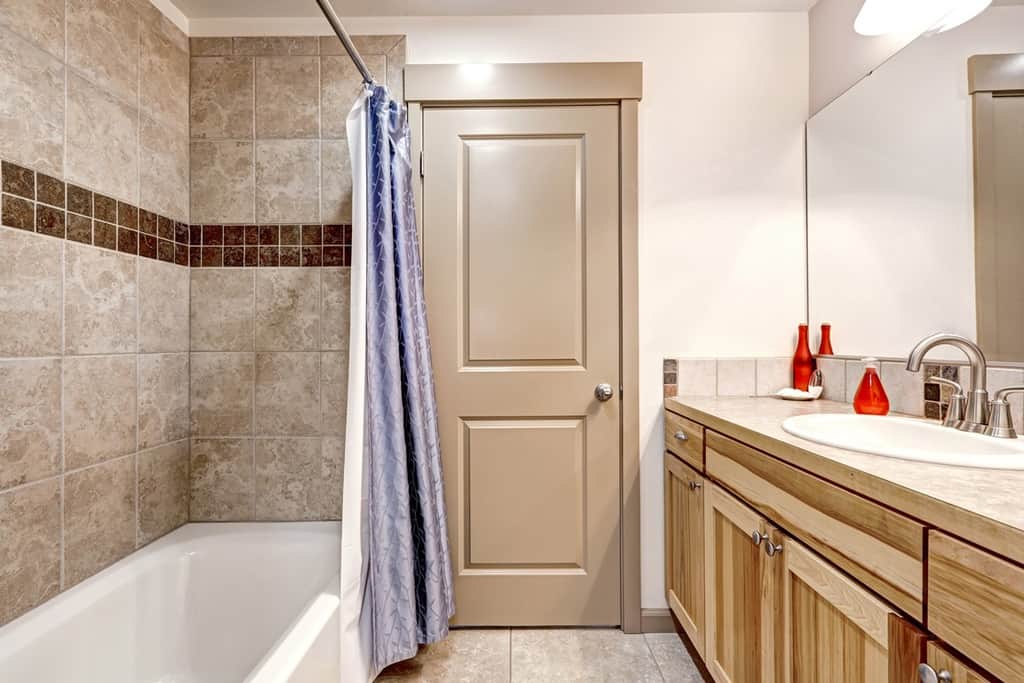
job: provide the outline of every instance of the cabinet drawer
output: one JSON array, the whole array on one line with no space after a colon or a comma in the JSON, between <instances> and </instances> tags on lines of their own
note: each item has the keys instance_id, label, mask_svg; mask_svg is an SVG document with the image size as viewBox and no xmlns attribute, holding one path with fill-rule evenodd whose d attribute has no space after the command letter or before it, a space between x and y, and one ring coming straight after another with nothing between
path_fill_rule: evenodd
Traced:
<instances>
[{"instance_id":1,"label":"cabinet drawer","mask_svg":"<svg viewBox=\"0 0 1024 683\"><path fill-rule=\"evenodd\" d=\"M928 566L928 627L931 632L1003 680L1020 680L1024 675L1024 568L1004 560L939 532L931 531L929 535Z\"/></svg>"},{"instance_id":2,"label":"cabinet drawer","mask_svg":"<svg viewBox=\"0 0 1024 683\"><path fill-rule=\"evenodd\" d=\"M707 473L743 498L754 508L884 598L918 620L923 620L923 569L925 528L919 523L729 438L709 431L707 435Z\"/></svg>"},{"instance_id":3,"label":"cabinet drawer","mask_svg":"<svg viewBox=\"0 0 1024 683\"><path fill-rule=\"evenodd\" d=\"M703 473L704 468L704 426L667 410L664 413L665 444L667 450L679 456L688 464Z\"/></svg>"}]
</instances>

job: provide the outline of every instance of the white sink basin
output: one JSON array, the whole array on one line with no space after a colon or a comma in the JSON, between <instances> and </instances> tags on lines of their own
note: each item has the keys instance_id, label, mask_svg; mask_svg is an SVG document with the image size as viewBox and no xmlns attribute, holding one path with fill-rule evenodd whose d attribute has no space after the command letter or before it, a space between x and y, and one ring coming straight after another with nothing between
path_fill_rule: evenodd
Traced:
<instances>
[{"instance_id":1,"label":"white sink basin","mask_svg":"<svg viewBox=\"0 0 1024 683\"><path fill-rule=\"evenodd\" d=\"M787 418L782 425L785 431L795 436L829 446L883 456L947 465L978 468L1012 470L1024 470L1024 439L1003 439L965 432L928 422L908 418L842 414L810 414Z\"/></svg>"}]
</instances>

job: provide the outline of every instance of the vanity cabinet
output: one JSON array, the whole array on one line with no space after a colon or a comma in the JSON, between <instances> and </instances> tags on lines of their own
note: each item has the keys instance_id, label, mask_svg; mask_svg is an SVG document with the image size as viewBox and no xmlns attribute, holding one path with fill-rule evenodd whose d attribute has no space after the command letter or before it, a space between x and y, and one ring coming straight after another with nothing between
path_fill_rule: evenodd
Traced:
<instances>
[{"instance_id":1,"label":"vanity cabinet","mask_svg":"<svg viewBox=\"0 0 1024 683\"><path fill-rule=\"evenodd\" d=\"M695 647L703 654L705 631L704 538L704 515L705 481L699 473L670 452L664 454L665 508L665 559L666 597L670 608Z\"/></svg>"},{"instance_id":2,"label":"vanity cabinet","mask_svg":"<svg viewBox=\"0 0 1024 683\"><path fill-rule=\"evenodd\" d=\"M932 642L927 647L926 662L935 674L938 681L945 683L989 683L994 680L975 670L953 655L936 643ZM927 683L923 677L921 683Z\"/></svg>"}]
</instances>

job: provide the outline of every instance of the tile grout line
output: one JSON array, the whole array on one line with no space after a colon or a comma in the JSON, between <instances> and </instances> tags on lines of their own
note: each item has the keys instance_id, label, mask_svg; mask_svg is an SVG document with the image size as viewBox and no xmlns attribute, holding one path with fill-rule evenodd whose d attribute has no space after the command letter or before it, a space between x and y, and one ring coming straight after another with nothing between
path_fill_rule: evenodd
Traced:
<instances>
[{"instance_id":1,"label":"tile grout line","mask_svg":"<svg viewBox=\"0 0 1024 683\"><path fill-rule=\"evenodd\" d=\"M662 681L667 683L668 680L657 658L654 653L646 633L640 635L644 642L646 648Z\"/></svg>"}]
</instances>

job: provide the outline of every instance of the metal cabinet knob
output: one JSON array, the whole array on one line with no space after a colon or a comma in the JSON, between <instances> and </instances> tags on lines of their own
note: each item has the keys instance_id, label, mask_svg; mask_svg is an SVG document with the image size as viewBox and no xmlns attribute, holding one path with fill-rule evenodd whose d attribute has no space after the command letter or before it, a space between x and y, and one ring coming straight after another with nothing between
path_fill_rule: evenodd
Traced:
<instances>
[{"instance_id":1,"label":"metal cabinet knob","mask_svg":"<svg viewBox=\"0 0 1024 683\"><path fill-rule=\"evenodd\" d=\"M674 438L680 441L687 441L689 437L682 431L678 431L674 433Z\"/></svg>"},{"instance_id":2,"label":"metal cabinet knob","mask_svg":"<svg viewBox=\"0 0 1024 683\"><path fill-rule=\"evenodd\" d=\"M695 481L689 481L688 486L691 491L695 491L702 488L702 483Z\"/></svg>"},{"instance_id":3,"label":"metal cabinet knob","mask_svg":"<svg viewBox=\"0 0 1024 683\"><path fill-rule=\"evenodd\" d=\"M760 533L760 532L756 530L751 533L751 538L755 546L760 546L763 541L767 539L767 536Z\"/></svg>"},{"instance_id":4,"label":"metal cabinet knob","mask_svg":"<svg viewBox=\"0 0 1024 683\"><path fill-rule=\"evenodd\" d=\"M918 668L919 680L923 683L951 683L953 679L952 675L949 671L943 670L936 672L929 664L921 663Z\"/></svg>"},{"instance_id":5,"label":"metal cabinet knob","mask_svg":"<svg viewBox=\"0 0 1024 683\"><path fill-rule=\"evenodd\" d=\"M595 386L594 394L598 401L605 402L609 400L613 397L613 389L611 385L607 383L602 383Z\"/></svg>"},{"instance_id":6,"label":"metal cabinet knob","mask_svg":"<svg viewBox=\"0 0 1024 683\"><path fill-rule=\"evenodd\" d=\"M771 558L778 554L782 553L783 547L781 544L774 544L769 540L767 540L764 549L767 556Z\"/></svg>"}]
</instances>

